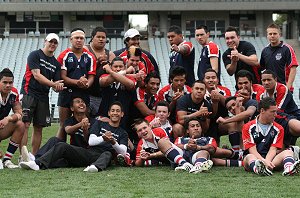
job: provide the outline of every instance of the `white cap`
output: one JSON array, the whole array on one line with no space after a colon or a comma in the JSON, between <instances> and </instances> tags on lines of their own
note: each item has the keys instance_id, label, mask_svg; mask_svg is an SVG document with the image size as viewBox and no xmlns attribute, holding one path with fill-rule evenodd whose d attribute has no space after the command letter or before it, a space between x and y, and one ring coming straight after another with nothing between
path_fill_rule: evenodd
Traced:
<instances>
[{"instance_id":1,"label":"white cap","mask_svg":"<svg viewBox=\"0 0 300 198\"><path fill-rule=\"evenodd\" d=\"M49 33L45 39L45 40L50 41L54 39L57 40L58 44L59 42L59 38L57 34L53 33Z\"/></svg>"},{"instance_id":2,"label":"white cap","mask_svg":"<svg viewBox=\"0 0 300 198\"><path fill-rule=\"evenodd\" d=\"M140 35L139 31L133 28L132 28L128 30L127 30L124 35L124 39L129 38L127 37L132 38L136 36L140 36Z\"/></svg>"}]
</instances>

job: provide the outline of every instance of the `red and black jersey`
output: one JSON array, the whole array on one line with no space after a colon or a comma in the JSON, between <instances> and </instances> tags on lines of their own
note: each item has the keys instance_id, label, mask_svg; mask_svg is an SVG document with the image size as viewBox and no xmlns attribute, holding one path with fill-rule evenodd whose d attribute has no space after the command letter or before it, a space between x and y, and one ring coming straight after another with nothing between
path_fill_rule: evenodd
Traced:
<instances>
[{"instance_id":1,"label":"red and black jersey","mask_svg":"<svg viewBox=\"0 0 300 198\"><path fill-rule=\"evenodd\" d=\"M42 84L37 81L34 77L31 70L35 69L39 69L41 74L46 78L51 81L51 80L56 81L61 79L61 65L54 56L50 57L45 55L43 51L40 49L34 51L30 53L27 59L26 69L22 83L21 91L21 94L27 94L40 100L48 103L49 99L49 93L50 87Z\"/></svg>"},{"instance_id":2,"label":"red and black jersey","mask_svg":"<svg viewBox=\"0 0 300 198\"><path fill-rule=\"evenodd\" d=\"M212 41L211 41L203 47L200 56L200 58L198 66L198 78L199 80L203 80L204 79L204 75L207 69L212 68L210 61L210 58L214 57L218 58L218 73L217 75L219 80L220 78L220 70L221 72L220 63L220 56L221 52L220 51L219 46Z\"/></svg>"},{"instance_id":3,"label":"red and black jersey","mask_svg":"<svg viewBox=\"0 0 300 198\"><path fill-rule=\"evenodd\" d=\"M153 95L150 95L146 93L145 89L138 87L136 90L135 95L134 93L134 97L133 99L134 105L136 105L141 102L144 102L150 110L152 110L154 109L156 104L158 101L158 96L157 94Z\"/></svg>"},{"instance_id":4,"label":"red and black jersey","mask_svg":"<svg viewBox=\"0 0 300 198\"><path fill-rule=\"evenodd\" d=\"M284 131L283 127L277 123L275 122L269 125L267 131L263 133L263 129L259 126L258 119L256 119L247 123L243 126L242 133L242 137L245 150L247 150L252 147L255 146L259 154L260 154L264 157L266 156L271 146L281 149L283 147Z\"/></svg>"},{"instance_id":5,"label":"red and black jersey","mask_svg":"<svg viewBox=\"0 0 300 198\"><path fill-rule=\"evenodd\" d=\"M13 107L15 103L19 102L19 95L17 90L14 86L11 91L6 98L6 99L4 102L0 93L0 120L1 120L7 116L8 116Z\"/></svg>"},{"instance_id":6,"label":"red and black jersey","mask_svg":"<svg viewBox=\"0 0 300 198\"><path fill-rule=\"evenodd\" d=\"M146 72L147 74L153 71L157 71L155 72L159 73L159 71L157 63L153 56L148 52L142 49L142 60L141 60L144 64L146 68ZM122 57L126 56L127 58L127 52L128 48L123 48L119 50L112 52L117 56Z\"/></svg>"},{"instance_id":7,"label":"red and black jersey","mask_svg":"<svg viewBox=\"0 0 300 198\"><path fill-rule=\"evenodd\" d=\"M276 74L278 82L283 83L281 84L286 84L288 81L289 76L291 67L296 66L298 66L298 64L295 53L294 49L289 45L281 41L279 45L274 47L269 44L268 46L264 48L261 54L260 64L262 68L263 69L267 69L271 70ZM293 89L292 87L291 92Z\"/></svg>"}]
</instances>

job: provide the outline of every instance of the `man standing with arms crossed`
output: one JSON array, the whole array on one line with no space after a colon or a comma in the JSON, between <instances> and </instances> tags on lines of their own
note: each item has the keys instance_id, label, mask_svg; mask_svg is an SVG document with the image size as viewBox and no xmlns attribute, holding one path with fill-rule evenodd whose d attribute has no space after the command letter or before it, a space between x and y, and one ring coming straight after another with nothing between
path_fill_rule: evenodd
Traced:
<instances>
[{"instance_id":1,"label":"man standing with arms crossed","mask_svg":"<svg viewBox=\"0 0 300 198\"><path fill-rule=\"evenodd\" d=\"M24 95L22 100L23 116L23 121L25 124L25 132L22 141L22 145L27 145L28 137L28 130L31 122L33 121L32 148L32 154L36 154L40 146L42 138L42 131L43 127L51 126L50 112L49 107L49 91L51 86L55 91L61 91L64 89L64 85L63 80L60 80L61 78L60 74L61 68L60 64L54 56L54 53L57 48L59 41L59 37L53 33L49 33L45 40L44 48L31 52L29 56L27 61L26 70L23 80L22 84L21 93Z\"/></svg>"}]
</instances>

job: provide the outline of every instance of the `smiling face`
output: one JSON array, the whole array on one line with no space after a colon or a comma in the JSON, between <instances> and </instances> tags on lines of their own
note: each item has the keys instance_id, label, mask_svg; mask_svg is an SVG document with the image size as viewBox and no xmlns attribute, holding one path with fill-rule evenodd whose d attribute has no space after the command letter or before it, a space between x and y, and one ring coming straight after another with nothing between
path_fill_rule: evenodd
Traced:
<instances>
[{"instance_id":1,"label":"smiling face","mask_svg":"<svg viewBox=\"0 0 300 198\"><path fill-rule=\"evenodd\" d=\"M146 93L148 93L154 95L156 94L159 88L160 84L160 79L158 78L150 78L149 82L146 85L145 83L145 87Z\"/></svg>"},{"instance_id":2,"label":"smiling face","mask_svg":"<svg viewBox=\"0 0 300 198\"><path fill-rule=\"evenodd\" d=\"M236 105L236 103L235 99L231 99L233 100L228 101L226 105L227 110L234 115L236 115L235 111Z\"/></svg>"},{"instance_id":3,"label":"smiling face","mask_svg":"<svg viewBox=\"0 0 300 198\"><path fill-rule=\"evenodd\" d=\"M235 31L229 31L231 32L226 32L225 35L225 39L226 43L229 48L233 49L234 46L238 47L240 39L240 38L236 33Z\"/></svg>"},{"instance_id":4,"label":"smiling face","mask_svg":"<svg viewBox=\"0 0 300 198\"><path fill-rule=\"evenodd\" d=\"M80 98L74 98L73 101L71 108L71 111L78 113L85 113L86 111L86 105L84 101L85 100L83 100Z\"/></svg>"},{"instance_id":5,"label":"smiling face","mask_svg":"<svg viewBox=\"0 0 300 198\"><path fill-rule=\"evenodd\" d=\"M45 40L45 47L44 49L50 53L54 53L58 46L58 43L56 39L53 39L49 41Z\"/></svg>"},{"instance_id":6,"label":"smiling face","mask_svg":"<svg viewBox=\"0 0 300 198\"><path fill-rule=\"evenodd\" d=\"M152 130L151 132L151 127L145 122L143 122L137 125L135 125L135 127L137 134L139 138L143 138L145 140L151 140L153 137Z\"/></svg>"},{"instance_id":7,"label":"smiling face","mask_svg":"<svg viewBox=\"0 0 300 198\"><path fill-rule=\"evenodd\" d=\"M124 115L124 114L120 106L118 105L112 105L108 112L108 116L110 117L111 122L115 123L119 123Z\"/></svg>"},{"instance_id":8,"label":"smiling face","mask_svg":"<svg viewBox=\"0 0 300 198\"><path fill-rule=\"evenodd\" d=\"M203 81L206 87L206 88L211 89L212 89L216 88L219 82L218 83L218 79L217 76L215 72L206 72L204 76L204 77Z\"/></svg>"}]
</instances>

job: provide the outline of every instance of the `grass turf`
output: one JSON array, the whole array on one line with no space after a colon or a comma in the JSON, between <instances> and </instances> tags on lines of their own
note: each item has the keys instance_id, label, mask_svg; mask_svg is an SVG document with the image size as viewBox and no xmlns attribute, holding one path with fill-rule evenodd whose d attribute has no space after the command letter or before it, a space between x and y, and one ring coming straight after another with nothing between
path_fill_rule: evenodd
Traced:
<instances>
[{"instance_id":1,"label":"grass turf","mask_svg":"<svg viewBox=\"0 0 300 198\"><path fill-rule=\"evenodd\" d=\"M271 177L260 177L251 173L245 172L243 168L235 168L213 167L209 173L195 174L189 174L185 172L175 172L169 166L161 167L147 167L141 168L135 167L129 168L113 166L102 172L96 173L88 173L82 172L83 168L75 168L53 169L37 171L30 171L18 169L14 170L5 169L0 171L0 191L1 197L205 197L270 197L274 198L279 197L296 197L300 192L299 188L300 176L286 177L281 176L281 172L277 172ZM57 124L45 129L43 133L43 144L49 138L55 134L57 130ZM3 152L6 152L7 140L2 142L0 147ZM18 156L18 151L13 158L15 163ZM227 143L225 136L221 141Z\"/></svg>"}]
</instances>

